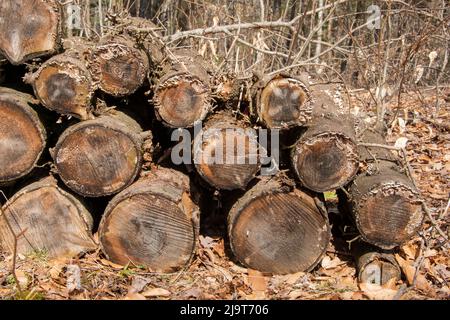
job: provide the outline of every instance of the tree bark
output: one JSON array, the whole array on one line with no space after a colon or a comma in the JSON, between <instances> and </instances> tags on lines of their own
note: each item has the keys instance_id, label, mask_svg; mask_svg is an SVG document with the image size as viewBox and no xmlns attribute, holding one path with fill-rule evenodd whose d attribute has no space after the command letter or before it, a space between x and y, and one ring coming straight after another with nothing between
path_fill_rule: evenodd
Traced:
<instances>
[{"instance_id":1,"label":"tree bark","mask_svg":"<svg viewBox=\"0 0 450 320\"><path fill-rule=\"evenodd\" d=\"M88 56L90 70L97 85L104 92L116 97L120 97L132 94L143 85L149 71L149 65L148 58L145 52L137 48L136 42L125 36L116 36L102 39L99 45L94 47Z\"/></svg>"},{"instance_id":2,"label":"tree bark","mask_svg":"<svg viewBox=\"0 0 450 320\"><path fill-rule=\"evenodd\" d=\"M53 57L41 65L41 66L36 72L25 77L25 81L33 85L35 94L46 108L64 115L70 115L82 120L93 119L93 114L92 99L95 89L90 73L86 67L85 62L79 53L70 50L62 54Z\"/></svg>"},{"instance_id":3,"label":"tree bark","mask_svg":"<svg viewBox=\"0 0 450 320\"><path fill-rule=\"evenodd\" d=\"M17 253L28 254L38 251L44 251L52 258L77 255L78 253L96 249L96 245L92 236L92 229L93 223L91 215L77 199L57 186L56 180L52 177L47 177L24 188L15 194L2 208L3 214L0 214L0 242L2 247L13 254L14 248L14 238L17 237ZM7 223L12 227L13 235Z\"/></svg>"},{"instance_id":4,"label":"tree bark","mask_svg":"<svg viewBox=\"0 0 450 320\"><path fill-rule=\"evenodd\" d=\"M0 185L12 182L28 174L36 165L46 145L46 131L37 114L29 105L37 102L32 96L10 89L0 87Z\"/></svg>"},{"instance_id":5,"label":"tree bark","mask_svg":"<svg viewBox=\"0 0 450 320\"><path fill-rule=\"evenodd\" d=\"M356 176L359 166L359 159L354 119L349 115L341 113L333 100L325 90L312 90L313 105L313 116L309 124L307 129L296 143L292 151L291 157L293 169L301 183L306 187L317 192L323 192L328 191L342 187L350 182Z\"/></svg>"},{"instance_id":6,"label":"tree bark","mask_svg":"<svg viewBox=\"0 0 450 320\"><path fill-rule=\"evenodd\" d=\"M260 161L258 155L258 139L255 131L252 130L250 126L243 121L237 120L231 113L231 111L222 111L211 116L205 123L202 134L197 135L194 139L193 146L193 157L196 169L199 175L212 186L218 189L232 190L233 189L244 189L247 185L256 175L260 167Z\"/></svg>"},{"instance_id":7,"label":"tree bark","mask_svg":"<svg viewBox=\"0 0 450 320\"><path fill-rule=\"evenodd\" d=\"M148 138L149 132L142 133L142 129L134 120L122 113L115 111L92 120L84 121L68 128L60 137L55 147L51 152L57 170L62 180L74 191L84 196L96 197L109 195L119 192L132 183L140 171L142 163L142 159L144 138Z\"/></svg>"},{"instance_id":8,"label":"tree bark","mask_svg":"<svg viewBox=\"0 0 450 320\"><path fill-rule=\"evenodd\" d=\"M264 178L248 191L233 205L228 217L228 232L231 248L236 258L245 265L256 270L277 274L283 274L311 270L320 260L327 248L330 238L330 229L326 212L321 201L314 195L296 188L292 188L275 178Z\"/></svg>"},{"instance_id":9,"label":"tree bark","mask_svg":"<svg viewBox=\"0 0 450 320\"><path fill-rule=\"evenodd\" d=\"M46 55L55 53L57 49L60 35L60 15L58 1L50 0L37 0L33 1L25 0L2 0L0 3L0 51L12 64L16 65L21 64L31 59Z\"/></svg>"},{"instance_id":10,"label":"tree bark","mask_svg":"<svg viewBox=\"0 0 450 320\"><path fill-rule=\"evenodd\" d=\"M183 174L174 170L160 167L151 171L139 180L113 198L106 209L101 221L99 231L99 237L102 249L105 254L111 261L123 265L130 263L137 265L144 265L157 272L172 272L188 265L196 252L199 227L199 208L191 199L191 192L189 178Z\"/></svg>"},{"instance_id":11,"label":"tree bark","mask_svg":"<svg viewBox=\"0 0 450 320\"><path fill-rule=\"evenodd\" d=\"M391 249L411 239L421 227L424 217L422 206L422 200L419 193L410 179L399 167L396 163L392 161L393 156L387 149L368 147L362 147L360 153L367 169L358 176L348 187L349 198L347 197L353 217L363 239L367 242L384 249ZM366 143L378 143L386 140L377 134L368 131L362 136L362 141Z\"/></svg>"},{"instance_id":12,"label":"tree bark","mask_svg":"<svg viewBox=\"0 0 450 320\"><path fill-rule=\"evenodd\" d=\"M312 105L308 85L303 78L296 78L283 74L270 77L266 77L254 84L253 91L255 92L252 104L253 113L263 125L271 129L286 129L305 125L311 120L312 112Z\"/></svg>"},{"instance_id":13,"label":"tree bark","mask_svg":"<svg viewBox=\"0 0 450 320\"><path fill-rule=\"evenodd\" d=\"M168 127L179 128L192 127L196 121L203 121L211 108L211 100L210 77L207 70L205 61L197 54L192 51L184 49L178 49L173 52L164 60L160 62L161 71L154 92L153 100L157 117Z\"/></svg>"}]
</instances>

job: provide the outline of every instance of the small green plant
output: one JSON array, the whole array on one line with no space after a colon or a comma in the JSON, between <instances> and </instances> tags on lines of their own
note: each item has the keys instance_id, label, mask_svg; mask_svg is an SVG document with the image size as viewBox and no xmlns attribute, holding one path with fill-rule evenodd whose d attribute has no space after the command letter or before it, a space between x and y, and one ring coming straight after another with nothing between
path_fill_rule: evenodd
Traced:
<instances>
[{"instance_id":1,"label":"small green plant","mask_svg":"<svg viewBox=\"0 0 450 320\"><path fill-rule=\"evenodd\" d=\"M47 262L48 258L48 251L45 249L37 249L29 253L27 257L43 262Z\"/></svg>"},{"instance_id":2,"label":"small green plant","mask_svg":"<svg viewBox=\"0 0 450 320\"><path fill-rule=\"evenodd\" d=\"M135 272L131 269L129 268L129 264L127 264L123 269L118 272L119 276L126 278L131 277Z\"/></svg>"},{"instance_id":3,"label":"small green plant","mask_svg":"<svg viewBox=\"0 0 450 320\"><path fill-rule=\"evenodd\" d=\"M10 275L8 275L6 279L6 283L9 285L13 285L17 283L16 282L14 277L11 273Z\"/></svg>"}]
</instances>

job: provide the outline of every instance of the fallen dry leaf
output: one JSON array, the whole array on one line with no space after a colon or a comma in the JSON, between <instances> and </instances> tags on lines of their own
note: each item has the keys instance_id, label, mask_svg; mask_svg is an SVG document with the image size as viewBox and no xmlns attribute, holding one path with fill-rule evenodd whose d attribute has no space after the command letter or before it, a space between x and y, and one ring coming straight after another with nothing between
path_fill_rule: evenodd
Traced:
<instances>
[{"instance_id":1,"label":"fallen dry leaf","mask_svg":"<svg viewBox=\"0 0 450 320\"><path fill-rule=\"evenodd\" d=\"M141 294L145 297L167 297L171 295L171 292L163 288L153 288L146 290Z\"/></svg>"},{"instance_id":2,"label":"fallen dry leaf","mask_svg":"<svg viewBox=\"0 0 450 320\"><path fill-rule=\"evenodd\" d=\"M29 279L27 275L24 271L20 270L16 270L15 273L19 284L22 289L27 288L29 284Z\"/></svg>"},{"instance_id":3,"label":"fallen dry leaf","mask_svg":"<svg viewBox=\"0 0 450 320\"><path fill-rule=\"evenodd\" d=\"M335 268L341 264L344 263L337 257L336 257L333 259L332 260L329 256L325 256L322 260L321 263L322 268L327 269L331 269Z\"/></svg>"},{"instance_id":4,"label":"fallen dry leaf","mask_svg":"<svg viewBox=\"0 0 450 320\"><path fill-rule=\"evenodd\" d=\"M123 269L124 266L117 264L114 263L105 259L100 259L100 261L103 265L111 267L115 269L119 269L117 270Z\"/></svg>"},{"instance_id":5,"label":"fallen dry leaf","mask_svg":"<svg viewBox=\"0 0 450 320\"><path fill-rule=\"evenodd\" d=\"M146 300L146 298L143 294L135 293L129 293L122 299L125 300Z\"/></svg>"},{"instance_id":6,"label":"fallen dry leaf","mask_svg":"<svg viewBox=\"0 0 450 320\"><path fill-rule=\"evenodd\" d=\"M407 261L397 254L395 254L395 257L401 269L405 275L408 284L411 285L413 284L415 275L416 273L416 269ZM418 289L422 290L427 293L429 293L432 289L430 285L423 274L420 272L418 272L416 278L415 287Z\"/></svg>"},{"instance_id":7,"label":"fallen dry leaf","mask_svg":"<svg viewBox=\"0 0 450 320\"><path fill-rule=\"evenodd\" d=\"M367 283L360 283L359 286L362 291L363 291L365 296L372 300L392 300L395 296L397 294L398 290L389 289L375 284Z\"/></svg>"},{"instance_id":8,"label":"fallen dry leaf","mask_svg":"<svg viewBox=\"0 0 450 320\"><path fill-rule=\"evenodd\" d=\"M267 288L267 285L266 280L263 274L263 273L260 272L252 269L248 269L248 280L249 284L252 288L254 291L258 291L265 292Z\"/></svg>"}]
</instances>

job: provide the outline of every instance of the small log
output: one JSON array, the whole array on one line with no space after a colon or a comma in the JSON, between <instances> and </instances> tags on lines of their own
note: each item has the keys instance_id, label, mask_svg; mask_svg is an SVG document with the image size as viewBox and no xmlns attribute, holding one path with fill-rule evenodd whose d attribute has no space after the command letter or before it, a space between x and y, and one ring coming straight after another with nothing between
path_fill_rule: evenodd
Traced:
<instances>
[{"instance_id":1,"label":"small log","mask_svg":"<svg viewBox=\"0 0 450 320\"><path fill-rule=\"evenodd\" d=\"M336 105L327 91L322 90L312 90L311 95L313 102L313 116L309 124L307 129L296 143L291 154L291 158L293 169L301 183L307 188L317 192L324 192L339 188L349 183L356 176L359 166L359 159L357 142L355 130L355 123L350 115L341 113Z\"/></svg>"},{"instance_id":2,"label":"small log","mask_svg":"<svg viewBox=\"0 0 450 320\"><path fill-rule=\"evenodd\" d=\"M215 114L206 121L203 130L203 134L199 134L194 138L193 149L193 157L196 169L199 175L212 186L219 189L231 190L234 189L244 189L247 185L256 175L260 167L260 163L258 155L258 139L256 133L248 125L232 116L231 112L226 111Z\"/></svg>"},{"instance_id":3,"label":"small log","mask_svg":"<svg viewBox=\"0 0 450 320\"><path fill-rule=\"evenodd\" d=\"M76 192L83 196L96 197L110 195L121 191L133 182L141 169L144 137L147 133L142 133L142 129L134 120L122 113L115 111L92 120L84 121L68 128L61 136L51 153L59 175L66 185Z\"/></svg>"},{"instance_id":4,"label":"small log","mask_svg":"<svg viewBox=\"0 0 450 320\"><path fill-rule=\"evenodd\" d=\"M183 174L171 169L159 168L153 170L113 198L106 209L101 221L99 229L99 237L102 249L106 256L115 263L126 265L130 263L137 265L144 265L157 272L172 272L188 265L196 252L199 227L199 210L196 204L191 200L189 178Z\"/></svg>"},{"instance_id":5,"label":"small log","mask_svg":"<svg viewBox=\"0 0 450 320\"><path fill-rule=\"evenodd\" d=\"M29 105L37 102L32 96L10 89L0 87L0 185L14 181L28 174L36 165L46 145L46 131L37 114Z\"/></svg>"},{"instance_id":6,"label":"small log","mask_svg":"<svg viewBox=\"0 0 450 320\"><path fill-rule=\"evenodd\" d=\"M382 148L362 147L361 154L366 165L366 170L358 176L349 186L347 192L351 196L347 200L358 230L365 241L384 249L391 249L411 239L421 227L424 217L422 206L423 200L411 180L399 167L396 163L391 160L394 156L387 150ZM368 130L361 140L366 143L378 143L385 140L381 137L375 140L376 135Z\"/></svg>"},{"instance_id":7,"label":"small log","mask_svg":"<svg viewBox=\"0 0 450 320\"><path fill-rule=\"evenodd\" d=\"M256 115L260 121L267 127L273 129L286 129L305 125L310 121L312 114L312 104L307 82L301 78L292 77L282 74L271 77L265 78L254 85L255 97L252 105L255 109L252 113Z\"/></svg>"},{"instance_id":8,"label":"small log","mask_svg":"<svg viewBox=\"0 0 450 320\"><path fill-rule=\"evenodd\" d=\"M231 248L236 258L245 265L253 269L274 274L283 274L311 270L320 260L327 248L330 238L330 229L327 216L321 201L314 195L297 189L288 187L275 178L265 178L259 182L234 204L228 216L228 231Z\"/></svg>"},{"instance_id":9,"label":"small log","mask_svg":"<svg viewBox=\"0 0 450 320\"><path fill-rule=\"evenodd\" d=\"M371 246L361 241L357 241L351 244L352 253L355 257L358 280L361 283L365 283L376 284L381 286L387 284L391 279L400 280L401 276L401 270L392 253L388 251L384 251Z\"/></svg>"},{"instance_id":10,"label":"small log","mask_svg":"<svg viewBox=\"0 0 450 320\"><path fill-rule=\"evenodd\" d=\"M54 53L58 46L60 27L60 16L59 7L57 1L51 0L36 0L32 1L26 0L2 0L0 3L0 51L12 64L17 65L34 58Z\"/></svg>"},{"instance_id":11,"label":"small log","mask_svg":"<svg viewBox=\"0 0 450 320\"><path fill-rule=\"evenodd\" d=\"M2 208L3 214L0 215L0 242L2 247L12 254L14 250L14 238L17 237L17 253L24 254L29 254L40 250L44 251L52 258L75 255L87 251L95 249L96 245L92 236L92 229L93 223L91 215L77 199L57 186L56 180L52 177L48 177L37 182L31 184L17 192ZM12 228L13 234L7 224Z\"/></svg>"},{"instance_id":12,"label":"small log","mask_svg":"<svg viewBox=\"0 0 450 320\"><path fill-rule=\"evenodd\" d=\"M33 85L35 94L44 106L50 110L55 111L64 115L70 115L83 120L92 119L93 117L92 112L93 110L91 102L94 91L94 84L82 58L80 58L78 54L73 51L69 51L53 57L41 65L41 67L33 74L25 76L25 81Z\"/></svg>"},{"instance_id":13,"label":"small log","mask_svg":"<svg viewBox=\"0 0 450 320\"><path fill-rule=\"evenodd\" d=\"M143 85L149 71L149 65L148 58L145 52L137 48L135 42L124 36L108 37L101 40L100 44L94 47L88 56L89 66L93 77L99 88L104 92L116 97L120 97L132 94Z\"/></svg>"},{"instance_id":14,"label":"small log","mask_svg":"<svg viewBox=\"0 0 450 320\"><path fill-rule=\"evenodd\" d=\"M192 127L196 121L204 120L211 108L210 77L205 66L205 61L197 54L185 49L179 49L174 52L162 64L161 76L155 88L153 100L157 117L168 127L179 128Z\"/></svg>"}]
</instances>

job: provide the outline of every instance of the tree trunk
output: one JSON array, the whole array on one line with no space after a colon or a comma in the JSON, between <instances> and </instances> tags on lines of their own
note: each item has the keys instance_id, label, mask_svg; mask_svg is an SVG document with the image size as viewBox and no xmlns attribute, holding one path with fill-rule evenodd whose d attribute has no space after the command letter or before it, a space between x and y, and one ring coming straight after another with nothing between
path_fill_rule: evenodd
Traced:
<instances>
[{"instance_id":1,"label":"tree trunk","mask_svg":"<svg viewBox=\"0 0 450 320\"><path fill-rule=\"evenodd\" d=\"M56 180L52 177L47 177L24 188L15 194L2 208L3 213L0 217L0 244L12 254L14 250L14 238L17 237L17 253L26 254L43 250L52 258L64 256L72 256L82 252L95 249L96 245L92 236L92 217L82 204L74 197L57 186ZM12 228L13 235L8 225Z\"/></svg>"},{"instance_id":2,"label":"tree trunk","mask_svg":"<svg viewBox=\"0 0 450 320\"><path fill-rule=\"evenodd\" d=\"M191 200L189 178L181 173L171 169L158 168L153 170L112 199L105 211L99 229L99 237L102 249L105 254L111 261L123 265L130 263L137 265L144 265L157 272L172 272L188 265L196 252L199 227L199 210L196 204Z\"/></svg>"},{"instance_id":3,"label":"tree trunk","mask_svg":"<svg viewBox=\"0 0 450 320\"><path fill-rule=\"evenodd\" d=\"M324 87L320 87L311 91L311 95L313 100L313 115L307 129L296 143L291 154L291 158L293 169L301 183L306 187L317 192L323 192L328 191L342 187L351 181L357 173L359 166L359 160L355 129L355 122L351 116L342 112L333 100L328 89Z\"/></svg>"},{"instance_id":4,"label":"tree trunk","mask_svg":"<svg viewBox=\"0 0 450 320\"><path fill-rule=\"evenodd\" d=\"M91 102L95 88L89 72L85 65L85 62L79 54L74 51L68 51L64 53L53 57L41 65L41 67L33 74L26 76L25 81L33 85L35 94L46 108L57 112L64 115L70 115L83 120L92 119L93 117L92 112L93 110Z\"/></svg>"},{"instance_id":5,"label":"tree trunk","mask_svg":"<svg viewBox=\"0 0 450 320\"><path fill-rule=\"evenodd\" d=\"M136 43L129 38L124 36L117 36L103 39L98 46L94 47L88 57L91 72L99 88L106 93L118 97L129 95L135 92L138 88L142 86L146 78L149 71L149 65L148 58L145 52L137 48Z\"/></svg>"},{"instance_id":6,"label":"tree trunk","mask_svg":"<svg viewBox=\"0 0 450 320\"><path fill-rule=\"evenodd\" d=\"M349 185L348 192L350 196L349 205L357 227L365 241L384 249L391 249L411 239L421 227L424 218L424 214L421 205L423 200L410 179L398 166L395 162L385 159L392 159L393 155L386 149L369 147L361 147L360 154L366 166L365 172L361 174ZM367 130L361 141L367 143L378 143L385 139Z\"/></svg>"},{"instance_id":7,"label":"tree trunk","mask_svg":"<svg viewBox=\"0 0 450 320\"><path fill-rule=\"evenodd\" d=\"M252 113L258 117L259 121L267 127L273 129L287 129L293 127L302 126L308 123L311 119L312 109L311 99L308 87L306 81L300 78L289 77L288 75L281 74L273 77L267 77L254 84L255 97L252 104L254 109Z\"/></svg>"},{"instance_id":8,"label":"tree trunk","mask_svg":"<svg viewBox=\"0 0 450 320\"><path fill-rule=\"evenodd\" d=\"M34 58L53 53L56 51L58 45L60 29L60 15L58 1L50 0L37 0L33 1L25 0L2 0L0 3L0 51L12 64L17 65Z\"/></svg>"},{"instance_id":9,"label":"tree trunk","mask_svg":"<svg viewBox=\"0 0 450 320\"><path fill-rule=\"evenodd\" d=\"M231 111L223 111L214 115L207 120L203 128L203 134L199 134L194 138L193 147L193 157L196 169L199 175L212 186L219 189L231 190L234 189L244 189L250 181L254 178L260 167L260 163L258 155L258 139L255 131L247 124L243 121L237 120L231 113Z\"/></svg>"},{"instance_id":10,"label":"tree trunk","mask_svg":"<svg viewBox=\"0 0 450 320\"><path fill-rule=\"evenodd\" d=\"M204 120L211 108L210 77L205 66L206 64L199 55L189 50L184 49L180 49L175 51L161 63L162 70L154 92L153 100L155 107L157 117L167 126L175 128L179 128L192 127L196 121Z\"/></svg>"},{"instance_id":11,"label":"tree trunk","mask_svg":"<svg viewBox=\"0 0 450 320\"><path fill-rule=\"evenodd\" d=\"M68 128L60 137L55 147L51 152L58 172L63 181L74 191L84 196L96 197L109 195L119 192L132 183L140 171L142 163L143 145L146 133L142 133L140 126L132 119L122 113L114 111L93 120L84 121Z\"/></svg>"},{"instance_id":12,"label":"tree trunk","mask_svg":"<svg viewBox=\"0 0 450 320\"><path fill-rule=\"evenodd\" d=\"M36 165L46 145L46 131L37 114L29 105L33 103L37 103L33 97L29 95L10 89L0 87L0 185L8 183L18 179L28 174Z\"/></svg>"},{"instance_id":13,"label":"tree trunk","mask_svg":"<svg viewBox=\"0 0 450 320\"><path fill-rule=\"evenodd\" d=\"M268 272L276 274L283 274L311 270L320 260L327 248L330 238L330 229L326 212L320 201L315 195L296 189L292 189L276 179L265 178L259 182L234 204L228 216L228 233L232 250L237 259L246 266L264 272Z\"/></svg>"},{"instance_id":14,"label":"tree trunk","mask_svg":"<svg viewBox=\"0 0 450 320\"><path fill-rule=\"evenodd\" d=\"M394 255L390 252L381 250L373 247L361 241L357 241L351 244L352 252L355 258L358 280L361 283L367 283L376 284L381 286L384 285L392 279L399 280L401 277L401 271L399 266L395 259Z\"/></svg>"}]
</instances>

